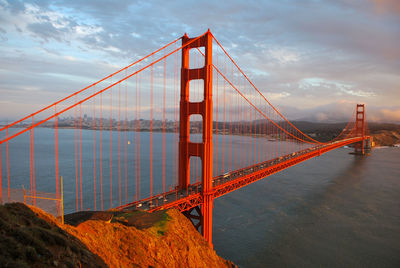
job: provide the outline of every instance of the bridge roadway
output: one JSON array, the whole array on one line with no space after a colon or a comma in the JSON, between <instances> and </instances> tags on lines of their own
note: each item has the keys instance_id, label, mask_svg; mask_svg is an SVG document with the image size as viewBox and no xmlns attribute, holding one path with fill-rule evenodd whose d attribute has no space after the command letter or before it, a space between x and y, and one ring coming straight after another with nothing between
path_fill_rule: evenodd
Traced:
<instances>
[{"instance_id":1,"label":"bridge roadway","mask_svg":"<svg viewBox=\"0 0 400 268\"><path fill-rule=\"evenodd\" d=\"M210 193L216 198L238 189L273 174L307 160L335 149L361 141L370 137L365 135L364 138L360 137L349 138L325 144L312 147L276 158L259 163L255 165L236 170L213 178L213 191ZM201 181L190 185L187 190L179 190L175 189L168 192L127 204L116 209L126 210L135 209L143 210L151 212L163 209L175 208L183 212L202 204L203 195L201 193Z\"/></svg>"}]
</instances>

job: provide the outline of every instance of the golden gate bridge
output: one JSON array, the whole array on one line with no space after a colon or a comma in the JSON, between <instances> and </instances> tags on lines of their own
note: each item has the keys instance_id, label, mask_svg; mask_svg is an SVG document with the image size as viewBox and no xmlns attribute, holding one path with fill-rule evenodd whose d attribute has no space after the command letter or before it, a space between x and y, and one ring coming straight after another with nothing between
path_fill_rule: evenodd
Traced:
<instances>
[{"instance_id":1,"label":"golden gate bridge","mask_svg":"<svg viewBox=\"0 0 400 268\"><path fill-rule=\"evenodd\" d=\"M214 199L297 164L343 146L354 144L355 154L364 154L371 144L365 117L365 105L357 104L353 115L344 129L336 138L327 142L318 141L300 130L283 116L268 100L238 65L209 30L200 36L190 39L186 34L137 61L74 93L21 119L0 128L0 202L10 202L12 188L24 184L30 200L34 206L42 191L55 191L54 200L60 200L61 191L60 178L64 178L65 185L71 189L64 194L70 199L70 211L118 209L136 209L153 211L175 207L191 220L196 229L200 230L206 240L212 245L212 215ZM47 143L39 142L40 127L51 127L53 133ZM53 159L45 165L38 168L38 163L42 158ZM59 128L70 128L68 137L61 132ZM10 161L14 155L19 161Z\"/></svg>"}]
</instances>

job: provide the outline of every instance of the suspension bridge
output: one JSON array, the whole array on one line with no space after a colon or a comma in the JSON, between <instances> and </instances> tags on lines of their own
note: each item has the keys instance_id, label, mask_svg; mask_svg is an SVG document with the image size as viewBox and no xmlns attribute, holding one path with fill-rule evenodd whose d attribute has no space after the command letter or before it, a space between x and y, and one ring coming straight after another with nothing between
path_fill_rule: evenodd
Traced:
<instances>
[{"instance_id":1,"label":"suspension bridge","mask_svg":"<svg viewBox=\"0 0 400 268\"><path fill-rule=\"evenodd\" d=\"M188 217L212 246L212 215L214 199L309 159L347 145L353 145L355 154L364 154L370 145L364 105L358 104L346 127L332 141L320 142L303 132L290 122L268 100L245 73L211 32L207 31L198 37L189 38L186 34L123 68L78 91L10 124L0 127L0 198L2 203L17 200L13 195L14 189L24 187L24 198L34 205L41 199L56 200L58 213L63 202L66 212L72 212L85 210L134 209L146 210L150 212L163 209L176 208ZM61 176L64 180L64 201L60 202L62 193ZM44 197L43 193L54 193L52 197Z\"/></svg>"}]
</instances>

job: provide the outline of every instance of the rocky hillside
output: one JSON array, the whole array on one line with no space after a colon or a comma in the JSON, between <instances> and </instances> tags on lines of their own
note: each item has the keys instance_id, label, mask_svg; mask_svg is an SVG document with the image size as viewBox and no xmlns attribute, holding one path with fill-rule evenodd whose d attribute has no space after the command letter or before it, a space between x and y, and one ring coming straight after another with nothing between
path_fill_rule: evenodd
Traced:
<instances>
[{"instance_id":1,"label":"rocky hillside","mask_svg":"<svg viewBox=\"0 0 400 268\"><path fill-rule=\"evenodd\" d=\"M376 146L393 146L397 144L400 144L400 131L391 130L393 131L387 130L379 130L372 134L373 138L374 141Z\"/></svg>"},{"instance_id":2,"label":"rocky hillside","mask_svg":"<svg viewBox=\"0 0 400 268\"><path fill-rule=\"evenodd\" d=\"M61 225L51 216L36 208L26 206L19 203L0 206L0 232L1 238L0 247L0 262L2 267L164 267L235 267L234 264L219 257L215 252L182 214L175 210L171 210L149 213L137 211L123 212L118 211L96 212L83 212L66 215L66 224Z\"/></svg>"}]
</instances>

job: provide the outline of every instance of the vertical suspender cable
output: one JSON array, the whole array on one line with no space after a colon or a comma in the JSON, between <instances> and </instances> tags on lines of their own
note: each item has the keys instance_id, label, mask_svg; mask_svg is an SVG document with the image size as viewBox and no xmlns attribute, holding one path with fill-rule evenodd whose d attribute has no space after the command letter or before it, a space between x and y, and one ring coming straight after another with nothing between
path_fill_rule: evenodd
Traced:
<instances>
[{"instance_id":1,"label":"vertical suspender cable","mask_svg":"<svg viewBox=\"0 0 400 268\"><path fill-rule=\"evenodd\" d=\"M80 190L81 206L81 210L83 210L83 205L82 186L82 104L79 104L79 174Z\"/></svg>"},{"instance_id":2,"label":"vertical suspender cable","mask_svg":"<svg viewBox=\"0 0 400 268\"><path fill-rule=\"evenodd\" d=\"M150 114L151 112L150 119L150 197L153 197L153 73L154 69L152 64L151 69L150 98Z\"/></svg>"},{"instance_id":3,"label":"vertical suspender cable","mask_svg":"<svg viewBox=\"0 0 400 268\"><path fill-rule=\"evenodd\" d=\"M34 128L32 128L32 167L33 185L33 204L36 205L36 191L35 174L35 137L34 139L35 135ZM32 115L32 126L34 123L34 118Z\"/></svg>"},{"instance_id":4,"label":"vertical suspender cable","mask_svg":"<svg viewBox=\"0 0 400 268\"><path fill-rule=\"evenodd\" d=\"M135 94L135 197L134 201L137 201L138 199L138 75L135 76L136 81Z\"/></svg>"},{"instance_id":5,"label":"vertical suspender cable","mask_svg":"<svg viewBox=\"0 0 400 268\"><path fill-rule=\"evenodd\" d=\"M172 178L173 182L173 186L175 186L175 180L176 174L177 172L175 163L178 161L177 158L177 153L175 147L175 140L177 132L176 129L176 123L177 121L176 116L177 112L176 101L177 97L176 94L177 90L177 86L176 84L178 79L177 78L177 71L178 73L177 66L177 60L178 54L176 53L175 52L176 56L175 55L174 60L173 64L174 68L173 79L174 77L173 86L173 132L172 137L173 135L173 149L172 147L173 153L173 173ZM176 47L176 42L175 44L175 49Z\"/></svg>"},{"instance_id":6,"label":"vertical suspender cable","mask_svg":"<svg viewBox=\"0 0 400 268\"><path fill-rule=\"evenodd\" d=\"M30 185L31 197L33 197L33 163L32 146L32 130L29 131L30 141ZM33 204L33 200L32 198L32 203L30 204Z\"/></svg>"},{"instance_id":7,"label":"vertical suspender cable","mask_svg":"<svg viewBox=\"0 0 400 268\"><path fill-rule=\"evenodd\" d=\"M82 115L81 117L82 111L82 107L80 103L79 106L79 154L80 172L80 198L81 210L83 210L83 197L82 190L83 192L82 185Z\"/></svg>"},{"instance_id":8,"label":"vertical suspender cable","mask_svg":"<svg viewBox=\"0 0 400 268\"><path fill-rule=\"evenodd\" d=\"M214 176L215 176L219 175L218 170L218 135L219 131L218 126L219 126L218 117L219 108L218 110L219 102L218 103L219 94L219 87L218 80L219 82L218 76L219 76L217 72L215 76L214 75L212 76L216 78L216 106L215 104L216 112L216 124L215 129L216 127L215 136L215 140L216 144L215 149L215 171ZM218 66L218 49L217 47L216 56L216 66Z\"/></svg>"},{"instance_id":9,"label":"vertical suspender cable","mask_svg":"<svg viewBox=\"0 0 400 268\"><path fill-rule=\"evenodd\" d=\"M125 149L125 204L129 203L128 202L128 184L127 179L128 175L127 168L128 163L127 150L128 141L127 138L127 120L128 116L127 115L128 99L128 95L127 90L128 92L127 84L127 80L125 83L125 147L124 145ZM127 71L126 69L126 73L127 75Z\"/></svg>"},{"instance_id":10,"label":"vertical suspender cable","mask_svg":"<svg viewBox=\"0 0 400 268\"><path fill-rule=\"evenodd\" d=\"M138 80L139 80L138 99L138 142L138 200L140 200L141 190L141 134L141 127L140 123L141 111L141 75L139 72L138 76L139 74Z\"/></svg>"},{"instance_id":11,"label":"vertical suspender cable","mask_svg":"<svg viewBox=\"0 0 400 268\"><path fill-rule=\"evenodd\" d=\"M96 105L95 101L95 97L93 97L93 175L94 199L94 210L97 210L96 189L96 122L95 105ZM96 91L94 85L93 89L94 93Z\"/></svg>"},{"instance_id":12,"label":"vertical suspender cable","mask_svg":"<svg viewBox=\"0 0 400 268\"><path fill-rule=\"evenodd\" d=\"M9 163L9 143L7 140L6 145L6 159L7 177L7 189L8 201L10 201L10 180ZM6 132L6 136L8 139L8 133L9 129L7 127Z\"/></svg>"},{"instance_id":13,"label":"vertical suspender cable","mask_svg":"<svg viewBox=\"0 0 400 268\"><path fill-rule=\"evenodd\" d=\"M195 85L196 85L194 92L195 95L197 92L197 111L199 111L199 104L200 88L199 81L196 81ZM201 122L200 121L198 122L194 122L194 123L196 126L197 131L196 136L196 142L199 143L200 130L200 126ZM196 157L196 170L195 174L196 178L196 183L198 182L199 178L198 174L199 166L199 157ZM199 55L197 52L196 56L197 55L194 59L195 66L199 67L200 63L199 65L200 59L199 60ZM197 71L197 75L199 78L199 68ZM196 152L198 155L198 148L196 145Z\"/></svg>"},{"instance_id":14,"label":"vertical suspender cable","mask_svg":"<svg viewBox=\"0 0 400 268\"><path fill-rule=\"evenodd\" d=\"M79 211L79 205L78 201L79 199L78 194L79 196L78 179L78 151L77 132L78 128L77 119L77 106L75 106L75 166L76 184L76 211ZM77 102L77 97L75 97L75 102Z\"/></svg>"},{"instance_id":15,"label":"vertical suspender cable","mask_svg":"<svg viewBox=\"0 0 400 268\"><path fill-rule=\"evenodd\" d=\"M103 95L101 92L100 97L100 136L100 182L101 200L101 208L102 212L104 208L103 205L103 163L102 156L103 152L102 143L102 123L103 111L102 109Z\"/></svg>"},{"instance_id":16,"label":"vertical suspender cable","mask_svg":"<svg viewBox=\"0 0 400 268\"><path fill-rule=\"evenodd\" d=\"M55 170L56 188L56 199L58 200L57 205L57 215L59 215L60 208L59 187L59 170L58 151L58 116L56 116L55 119ZM55 110L55 113L57 113L56 106L54 106Z\"/></svg>"},{"instance_id":17,"label":"vertical suspender cable","mask_svg":"<svg viewBox=\"0 0 400 268\"><path fill-rule=\"evenodd\" d=\"M113 105L112 98L112 88L110 88L110 106L109 125L109 142L110 144L109 149L110 153L109 151L110 157L109 155L110 160L109 164L110 180L110 208L114 207L113 206L113 186L112 175L113 171L112 166L112 158L113 160L112 153L112 130L113 126L112 112Z\"/></svg>"},{"instance_id":18,"label":"vertical suspender cable","mask_svg":"<svg viewBox=\"0 0 400 268\"><path fill-rule=\"evenodd\" d=\"M118 181L119 201L119 205L120 207L122 203L121 202L121 84L118 84Z\"/></svg>"},{"instance_id":19,"label":"vertical suspender cable","mask_svg":"<svg viewBox=\"0 0 400 268\"><path fill-rule=\"evenodd\" d=\"M222 166L222 170L224 174L225 172L225 144L226 146L225 139L225 134L226 116L226 83L224 79L223 94L223 151ZM226 69L225 67L225 63L224 65L224 69Z\"/></svg>"},{"instance_id":20,"label":"vertical suspender cable","mask_svg":"<svg viewBox=\"0 0 400 268\"><path fill-rule=\"evenodd\" d=\"M162 171L162 175L163 195L163 202L165 202L165 178L166 174L165 151L165 141L166 143L165 137L166 109L166 59L164 59L164 63L163 68L164 66L163 73L163 145L162 143L163 150L162 155L163 161L162 159L163 164ZM164 49L164 53L165 55L165 51Z\"/></svg>"}]
</instances>

